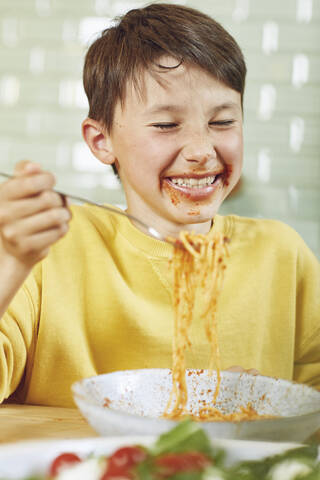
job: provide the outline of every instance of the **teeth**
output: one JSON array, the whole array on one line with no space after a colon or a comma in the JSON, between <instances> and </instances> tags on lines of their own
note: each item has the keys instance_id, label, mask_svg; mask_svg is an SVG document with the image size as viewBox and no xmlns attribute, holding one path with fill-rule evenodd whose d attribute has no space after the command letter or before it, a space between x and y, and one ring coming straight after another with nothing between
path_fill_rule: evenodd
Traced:
<instances>
[{"instance_id":1,"label":"teeth","mask_svg":"<svg viewBox=\"0 0 320 480\"><path fill-rule=\"evenodd\" d=\"M180 178L174 177L176 178L171 178L172 183L181 186L196 188L200 188L206 185L209 185L213 183L215 179L215 176L209 176L200 179L192 178Z\"/></svg>"}]
</instances>

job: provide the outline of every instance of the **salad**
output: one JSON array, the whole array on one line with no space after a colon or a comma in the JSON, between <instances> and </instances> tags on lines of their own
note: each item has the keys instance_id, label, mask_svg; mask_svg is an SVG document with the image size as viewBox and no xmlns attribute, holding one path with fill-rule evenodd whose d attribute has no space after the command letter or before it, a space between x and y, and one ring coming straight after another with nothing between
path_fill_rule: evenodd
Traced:
<instances>
[{"instance_id":1,"label":"salad","mask_svg":"<svg viewBox=\"0 0 320 480\"><path fill-rule=\"evenodd\" d=\"M49 467L46 475L30 477L24 480L191 480L315 480L320 480L320 464L317 459L318 455L318 448L315 444L292 449L280 454L254 461L243 461L230 467L226 466L224 451L211 445L209 438L199 424L187 419L167 433L161 435L151 447L136 445L129 445L118 449L108 456L98 456L92 455L83 459L73 452L65 452L55 458Z\"/></svg>"}]
</instances>

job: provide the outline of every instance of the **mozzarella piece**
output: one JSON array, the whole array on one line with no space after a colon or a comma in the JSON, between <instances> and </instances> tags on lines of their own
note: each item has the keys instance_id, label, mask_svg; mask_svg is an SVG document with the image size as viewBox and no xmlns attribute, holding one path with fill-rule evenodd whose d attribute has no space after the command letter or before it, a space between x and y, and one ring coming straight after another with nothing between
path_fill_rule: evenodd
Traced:
<instances>
[{"instance_id":1,"label":"mozzarella piece","mask_svg":"<svg viewBox=\"0 0 320 480\"><path fill-rule=\"evenodd\" d=\"M61 472L56 478L56 480L100 480L101 476L105 469L106 463L105 459L94 457L88 459L65 468Z\"/></svg>"},{"instance_id":2,"label":"mozzarella piece","mask_svg":"<svg viewBox=\"0 0 320 480\"><path fill-rule=\"evenodd\" d=\"M273 466L268 475L269 480L294 480L298 477L299 479L304 477L312 471L311 467L305 463L301 462L297 460L286 460Z\"/></svg>"}]
</instances>

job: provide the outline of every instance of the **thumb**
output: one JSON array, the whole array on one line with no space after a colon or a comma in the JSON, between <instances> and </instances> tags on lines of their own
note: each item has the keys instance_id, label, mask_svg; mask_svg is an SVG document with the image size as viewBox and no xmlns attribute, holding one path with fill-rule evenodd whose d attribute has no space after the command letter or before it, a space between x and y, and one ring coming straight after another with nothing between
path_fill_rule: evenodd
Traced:
<instances>
[{"instance_id":1,"label":"thumb","mask_svg":"<svg viewBox=\"0 0 320 480\"><path fill-rule=\"evenodd\" d=\"M34 162L32 162L28 160L22 160L15 165L14 172L14 176L21 176L40 172L42 169L40 165Z\"/></svg>"},{"instance_id":2,"label":"thumb","mask_svg":"<svg viewBox=\"0 0 320 480\"><path fill-rule=\"evenodd\" d=\"M233 372L244 373L246 370L242 367L237 365L233 365L226 369L226 371Z\"/></svg>"}]
</instances>

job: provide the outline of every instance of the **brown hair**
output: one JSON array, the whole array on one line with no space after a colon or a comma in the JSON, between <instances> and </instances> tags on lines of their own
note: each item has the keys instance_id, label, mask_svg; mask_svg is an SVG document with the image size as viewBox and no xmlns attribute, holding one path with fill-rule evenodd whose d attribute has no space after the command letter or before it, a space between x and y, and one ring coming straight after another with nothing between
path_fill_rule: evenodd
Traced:
<instances>
[{"instance_id":1,"label":"brown hair","mask_svg":"<svg viewBox=\"0 0 320 480\"><path fill-rule=\"evenodd\" d=\"M149 70L151 74L160 57L168 55L177 59L177 67L182 62L199 66L220 81L240 93L243 100L246 71L246 67L242 52L235 40L221 25L210 17L192 8L173 4L155 3L139 9L134 9L128 12L123 16L116 19L114 26L104 30L101 35L90 47L86 55L83 76L84 87L89 103L89 117L103 123L110 133L112 127L115 107L119 100L124 105L127 82L132 81L137 88L141 82L141 75L145 70ZM159 66L165 69L170 67ZM114 164L113 169L117 173Z\"/></svg>"}]
</instances>

